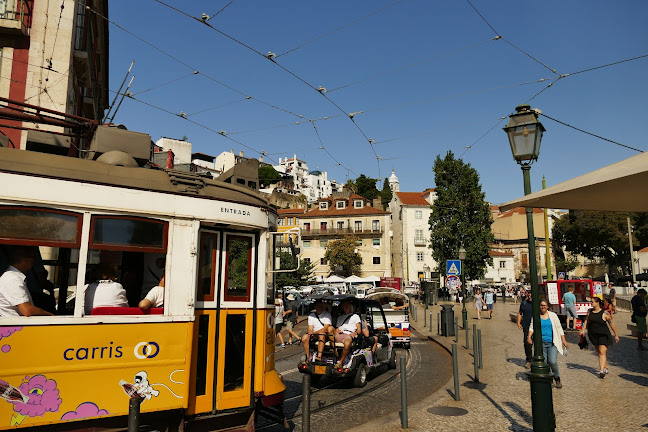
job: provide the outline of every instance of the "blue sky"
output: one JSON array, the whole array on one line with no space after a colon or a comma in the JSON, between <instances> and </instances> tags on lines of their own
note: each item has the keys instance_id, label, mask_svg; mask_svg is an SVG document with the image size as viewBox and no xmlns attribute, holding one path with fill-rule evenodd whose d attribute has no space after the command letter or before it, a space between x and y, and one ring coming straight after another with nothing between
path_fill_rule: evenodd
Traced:
<instances>
[{"instance_id":1,"label":"blue sky","mask_svg":"<svg viewBox=\"0 0 648 432\"><path fill-rule=\"evenodd\" d=\"M362 174L376 178L388 176L394 168L403 191L420 191L434 186L432 168L435 157L452 151L478 170L487 200L497 204L522 196L522 173L512 158L501 120L561 76L648 54L648 1L610 1L594 0L529 2L470 0L484 18L480 17L468 1L397 0L267 1L235 0L166 2L193 16L212 15L208 22L222 34L153 0L110 1L110 20L164 51L166 55L115 26L110 26L110 89L117 90L131 62L135 59L133 91L136 99L174 113L185 113L193 122L126 98L114 120L130 129L150 134L153 138L187 136L194 150L214 155L233 149L257 158L262 151L270 161L295 154L308 162L309 168L329 171L329 177L342 182ZM530 105L557 120L643 151L648 149L643 131L646 118L648 57L562 78L531 100ZM546 130L539 159L532 168L532 189L539 190L543 174L549 186L638 154L541 117ZM276 64L261 56L269 52L277 54ZM341 113L357 113L352 121ZM324 96L314 89L320 86L327 90ZM226 131L227 138L213 131Z\"/></svg>"}]
</instances>

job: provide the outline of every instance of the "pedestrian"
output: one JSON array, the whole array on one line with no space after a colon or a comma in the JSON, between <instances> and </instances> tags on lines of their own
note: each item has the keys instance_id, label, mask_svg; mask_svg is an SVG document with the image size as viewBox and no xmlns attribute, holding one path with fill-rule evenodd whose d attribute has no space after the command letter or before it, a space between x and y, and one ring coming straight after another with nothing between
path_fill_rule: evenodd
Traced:
<instances>
[{"instance_id":1,"label":"pedestrian","mask_svg":"<svg viewBox=\"0 0 648 432\"><path fill-rule=\"evenodd\" d=\"M495 296L492 288L489 288L485 295L485 302L488 314L489 314L489 319L492 319L492 316L494 308L494 298Z\"/></svg>"},{"instance_id":2,"label":"pedestrian","mask_svg":"<svg viewBox=\"0 0 648 432\"><path fill-rule=\"evenodd\" d=\"M481 320L481 313L483 305L483 300L482 296L481 291L478 287L475 291L473 302L475 307L477 311L478 320Z\"/></svg>"},{"instance_id":3,"label":"pedestrian","mask_svg":"<svg viewBox=\"0 0 648 432\"><path fill-rule=\"evenodd\" d=\"M275 331L276 335L279 339L281 348L285 348L285 343L283 337L281 333L281 329L283 328L284 318L284 308L282 299L278 298L275 301Z\"/></svg>"},{"instance_id":4,"label":"pedestrian","mask_svg":"<svg viewBox=\"0 0 648 432\"><path fill-rule=\"evenodd\" d=\"M540 301L540 317L542 340L543 354L546 362L550 367L554 375L555 388L560 389L562 386L557 360L558 354L563 354L568 345L559 319L556 313L549 311L549 303L545 298ZM534 332L533 326L533 322L531 322L527 339L528 344L532 344L532 336Z\"/></svg>"},{"instance_id":5,"label":"pedestrian","mask_svg":"<svg viewBox=\"0 0 648 432\"><path fill-rule=\"evenodd\" d=\"M286 326L285 326L289 335L289 339L288 344L291 345L293 344L292 339L294 335L296 344L300 343L301 339L293 330L296 325L298 321L298 303L296 298L294 294L291 293L286 296L286 300L289 302L285 311L284 314L288 318L285 318Z\"/></svg>"},{"instance_id":6,"label":"pedestrian","mask_svg":"<svg viewBox=\"0 0 648 432\"><path fill-rule=\"evenodd\" d=\"M517 319L518 328L523 330L523 341L526 361L524 367L529 370L532 359L532 344L528 343L528 338L529 328L531 324L533 311L531 291L525 293L524 297L521 301Z\"/></svg>"},{"instance_id":7,"label":"pedestrian","mask_svg":"<svg viewBox=\"0 0 648 432\"><path fill-rule=\"evenodd\" d=\"M638 343L637 350L646 350L648 349L643 345L642 340L647 337L647 328L646 317L648 313L645 301L647 291L642 288L638 290L636 295L631 299L632 311L633 312L632 321L636 323L638 334Z\"/></svg>"},{"instance_id":8,"label":"pedestrian","mask_svg":"<svg viewBox=\"0 0 648 432\"><path fill-rule=\"evenodd\" d=\"M599 378L603 379L608 374L607 353L608 347L613 344L608 323L614 334L614 338L615 342L619 342L618 332L610 314L602 309L602 300L598 297L593 297L591 303L593 308L588 311L587 318L580 333L582 336L587 328L589 339L596 349L599 356Z\"/></svg>"},{"instance_id":9,"label":"pedestrian","mask_svg":"<svg viewBox=\"0 0 648 432\"><path fill-rule=\"evenodd\" d=\"M564 293L562 300L565 308L566 320L567 329L575 329L576 327L577 313L575 305L576 301L576 297L574 294L574 287L573 285L569 287L568 291ZM570 327L570 320L573 323Z\"/></svg>"},{"instance_id":10,"label":"pedestrian","mask_svg":"<svg viewBox=\"0 0 648 432\"><path fill-rule=\"evenodd\" d=\"M616 292L615 288L611 285L610 286L609 293L609 297L611 302L612 308L612 313L615 314L616 314Z\"/></svg>"}]
</instances>

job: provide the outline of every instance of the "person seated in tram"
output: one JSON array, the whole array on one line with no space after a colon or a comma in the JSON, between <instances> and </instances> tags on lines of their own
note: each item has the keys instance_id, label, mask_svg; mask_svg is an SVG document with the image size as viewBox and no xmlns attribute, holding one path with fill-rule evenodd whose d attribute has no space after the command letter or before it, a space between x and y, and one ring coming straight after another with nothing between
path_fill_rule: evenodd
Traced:
<instances>
[{"instance_id":1,"label":"person seated in tram","mask_svg":"<svg viewBox=\"0 0 648 432\"><path fill-rule=\"evenodd\" d=\"M313 337L317 339L317 360L321 360L322 354L324 347L326 335L329 333L329 328L331 328L332 321L331 314L325 310L324 304L321 300L317 300L314 305L315 306L315 310L309 314L307 331L301 338L307 361L309 357L309 342Z\"/></svg>"},{"instance_id":2,"label":"person seated in tram","mask_svg":"<svg viewBox=\"0 0 648 432\"><path fill-rule=\"evenodd\" d=\"M369 343L372 347L371 349L372 357L375 361L375 355L378 341L378 337L375 335L371 336L370 327L366 320L367 319L361 319L361 332L364 337Z\"/></svg>"},{"instance_id":3,"label":"person seated in tram","mask_svg":"<svg viewBox=\"0 0 648 432\"><path fill-rule=\"evenodd\" d=\"M164 301L165 280L165 276L162 276L157 286L154 286L147 294L144 299L140 301L138 305L140 309L144 310L148 310L152 307L157 307L155 308L163 307Z\"/></svg>"},{"instance_id":4,"label":"person seated in tram","mask_svg":"<svg viewBox=\"0 0 648 432\"><path fill-rule=\"evenodd\" d=\"M341 357L335 367L337 368L342 367L342 363L348 354L354 337L356 337L362 333L361 319L357 314L353 313L353 306L349 300L344 300L341 304L343 314L337 318L336 327L333 331L335 342L343 343L344 345Z\"/></svg>"},{"instance_id":5,"label":"person seated in tram","mask_svg":"<svg viewBox=\"0 0 648 432\"><path fill-rule=\"evenodd\" d=\"M403 299L398 298L396 301L395 306L392 307L393 310L401 310L406 308L409 307L409 303L402 300Z\"/></svg>"},{"instance_id":6,"label":"person seated in tram","mask_svg":"<svg viewBox=\"0 0 648 432\"><path fill-rule=\"evenodd\" d=\"M21 316L52 316L53 314L34 305L33 301L28 289L26 279L26 274L31 270L34 265L36 257L36 250L30 247L18 246L11 251L11 256L9 262L9 266L0 278L0 316L4 317Z\"/></svg>"},{"instance_id":7,"label":"person seated in tram","mask_svg":"<svg viewBox=\"0 0 648 432\"><path fill-rule=\"evenodd\" d=\"M125 290L121 284L116 282L117 276L117 269L115 265L104 263L99 263L94 271L98 280L85 286L85 295L84 310L86 315L90 315L93 308L102 307L128 307L128 302Z\"/></svg>"}]
</instances>

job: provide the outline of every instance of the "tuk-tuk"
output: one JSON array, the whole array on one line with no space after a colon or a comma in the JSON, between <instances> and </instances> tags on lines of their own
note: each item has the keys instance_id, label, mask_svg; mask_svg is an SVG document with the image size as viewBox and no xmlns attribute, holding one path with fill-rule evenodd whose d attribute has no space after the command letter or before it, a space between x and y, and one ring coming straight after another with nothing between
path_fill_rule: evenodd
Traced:
<instances>
[{"instance_id":1,"label":"tuk-tuk","mask_svg":"<svg viewBox=\"0 0 648 432\"><path fill-rule=\"evenodd\" d=\"M302 358L302 362L298 366L299 372L311 375L311 380L314 384L321 378L325 376L336 378L348 378L352 380L355 387L365 387L369 373L384 365L391 369L396 368L396 355L387 326L387 322L380 303L374 300L360 299L350 295L332 295L319 298L331 314L333 324L337 323L337 317L343 314L340 306L343 301L350 301L353 307L353 313L358 314L361 320L365 322L369 333L369 338L359 335L353 338L352 345L346 358L340 358L344 347L344 343L334 343L332 339L327 336L321 359L316 358L318 338L314 336L310 341L308 358ZM375 335L377 342L375 356L371 352ZM336 363L342 365L336 368Z\"/></svg>"},{"instance_id":2,"label":"tuk-tuk","mask_svg":"<svg viewBox=\"0 0 648 432\"><path fill-rule=\"evenodd\" d=\"M401 344L404 348L409 349L411 341L411 335L408 310L409 308L409 297L396 289L390 288L376 288L366 298L377 301L382 305L393 344Z\"/></svg>"}]
</instances>

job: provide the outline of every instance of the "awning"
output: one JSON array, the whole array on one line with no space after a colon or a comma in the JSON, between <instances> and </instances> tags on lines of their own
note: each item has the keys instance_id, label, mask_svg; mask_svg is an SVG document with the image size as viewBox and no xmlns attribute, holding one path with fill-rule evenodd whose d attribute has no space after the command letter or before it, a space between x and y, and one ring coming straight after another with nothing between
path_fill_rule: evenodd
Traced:
<instances>
[{"instance_id":1,"label":"awning","mask_svg":"<svg viewBox=\"0 0 648 432\"><path fill-rule=\"evenodd\" d=\"M646 192L648 188L648 151L581 176L506 203L500 206L500 210L504 211L519 207L549 208L560 209L613 211L648 212L648 196Z\"/></svg>"},{"instance_id":2,"label":"awning","mask_svg":"<svg viewBox=\"0 0 648 432\"><path fill-rule=\"evenodd\" d=\"M344 279L341 277L336 275L332 275L328 277L323 279L324 282L331 283L339 283L344 282Z\"/></svg>"}]
</instances>

